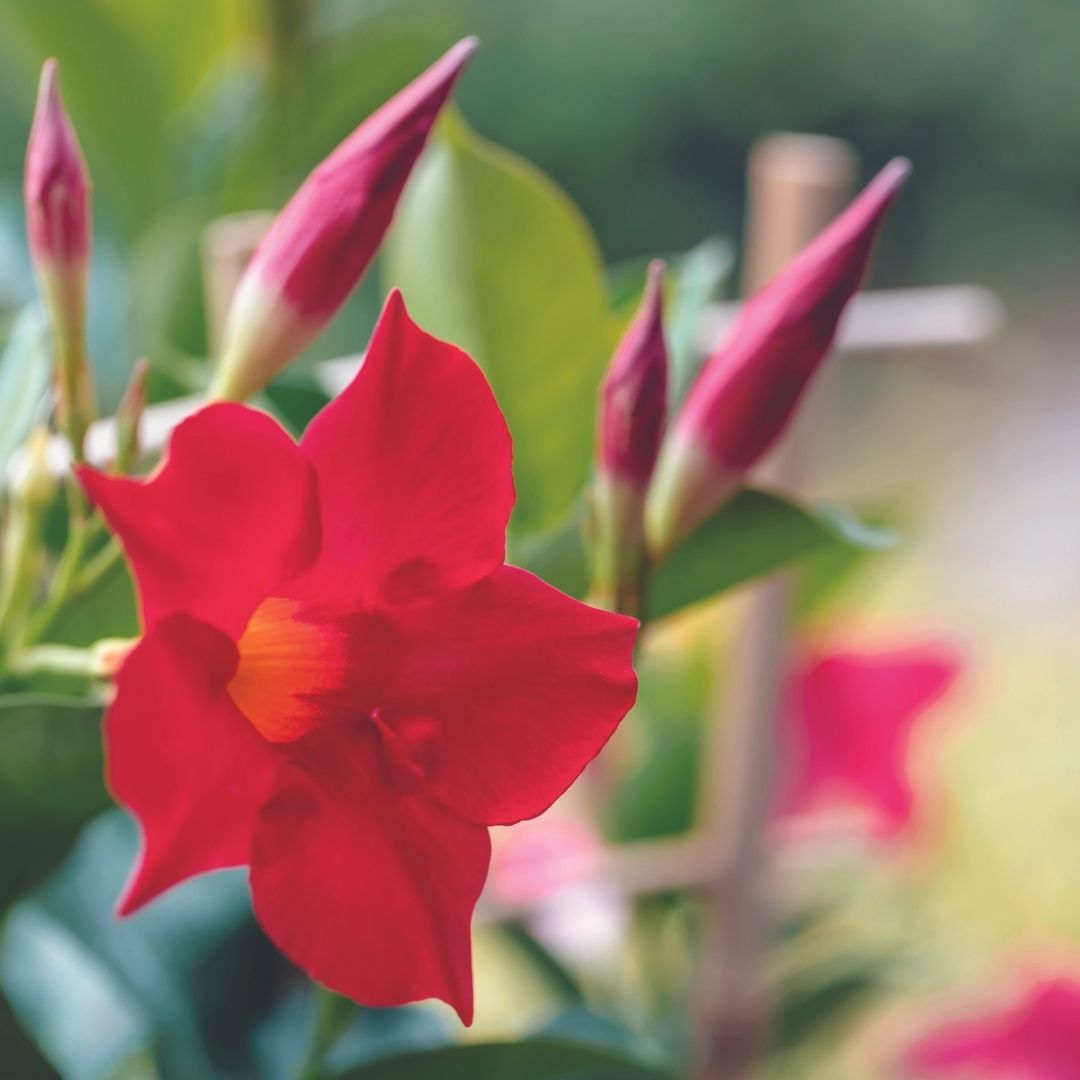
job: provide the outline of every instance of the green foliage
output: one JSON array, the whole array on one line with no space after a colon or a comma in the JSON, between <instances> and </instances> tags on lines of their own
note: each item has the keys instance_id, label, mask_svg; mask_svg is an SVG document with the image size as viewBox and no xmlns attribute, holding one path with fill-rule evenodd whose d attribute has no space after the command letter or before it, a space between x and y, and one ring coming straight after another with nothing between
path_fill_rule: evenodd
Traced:
<instances>
[{"instance_id":1,"label":"green foliage","mask_svg":"<svg viewBox=\"0 0 1080 1080\"><path fill-rule=\"evenodd\" d=\"M0 947L0 985L23 1025L62 1074L74 1080L107 1080L123 1065L152 1050L167 1075L211 1078L237 1074L228 1063L247 1054L251 1024L268 1008L269 999L288 977L288 969L251 921L246 883L235 873L207 875L174 890L137 915L118 921L112 909L135 856L136 837L134 825L117 810L95 819L67 859L45 883L10 909ZM220 1024L221 1009L229 1009L229 1024Z\"/></svg>"},{"instance_id":2,"label":"green foliage","mask_svg":"<svg viewBox=\"0 0 1080 1080\"><path fill-rule=\"evenodd\" d=\"M566 513L586 479L592 453L596 390L615 340L616 326L609 314L600 253L584 219L560 189L527 162L477 137L458 116L443 121L403 200L388 242L384 263L386 283L401 287L414 317L427 330L464 348L486 371L514 438L514 467L518 498L514 523L520 532L550 527Z\"/></svg>"},{"instance_id":3,"label":"green foliage","mask_svg":"<svg viewBox=\"0 0 1080 1080\"><path fill-rule=\"evenodd\" d=\"M694 825L699 796L699 781L703 757L702 736L708 704L717 684L716 655L700 648L694 656L680 655L677 660L644 652L636 664L639 680L638 701L630 717L625 722L634 751L632 765L611 795L603 816L606 831L612 839L622 842L685 834Z\"/></svg>"},{"instance_id":4,"label":"green foliage","mask_svg":"<svg viewBox=\"0 0 1080 1080\"><path fill-rule=\"evenodd\" d=\"M658 1080L671 1075L660 1068L637 1061L627 1055L571 1043L536 1039L518 1043L461 1046L392 1058L346 1073L340 1080L427 1080L434 1077L444 1080L556 1080Z\"/></svg>"},{"instance_id":5,"label":"green foliage","mask_svg":"<svg viewBox=\"0 0 1080 1080\"><path fill-rule=\"evenodd\" d=\"M809 511L764 492L744 489L692 534L652 576L648 609L649 618L662 618L742 583L758 578L802 557L836 546L879 549L891 543L890 537L860 526L856 521L832 509Z\"/></svg>"},{"instance_id":6,"label":"green foliage","mask_svg":"<svg viewBox=\"0 0 1080 1080\"><path fill-rule=\"evenodd\" d=\"M40 416L51 373L51 353L43 314L35 304L24 308L14 322L5 348L0 358L0 452L0 494L5 489L8 462L12 454L27 435L35 419Z\"/></svg>"},{"instance_id":7,"label":"green foliage","mask_svg":"<svg viewBox=\"0 0 1080 1080\"><path fill-rule=\"evenodd\" d=\"M78 646L88 646L104 638L130 638L138 636L140 631L136 610L134 587L126 563L118 558L91 587L73 597L60 611L48 628L49 641Z\"/></svg>"},{"instance_id":8,"label":"green foliage","mask_svg":"<svg viewBox=\"0 0 1080 1080\"><path fill-rule=\"evenodd\" d=\"M832 507L809 510L762 491L746 489L738 493L672 554L651 577L648 600L648 618L661 619L810 555L836 549L879 549L892 543L891 534L867 527ZM535 573L574 597L584 598L588 589L588 564L583 528L583 513L579 510L558 528L538 536L524 538L511 544L510 561Z\"/></svg>"},{"instance_id":9,"label":"green foliage","mask_svg":"<svg viewBox=\"0 0 1080 1080\"><path fill-rule=\"evenodd\" d=\"M103 784L100 726L101 704L89 700L28 692L0 694L0 820L40 820L77 824L108 804Z\"/></svg>"}]
</instances>

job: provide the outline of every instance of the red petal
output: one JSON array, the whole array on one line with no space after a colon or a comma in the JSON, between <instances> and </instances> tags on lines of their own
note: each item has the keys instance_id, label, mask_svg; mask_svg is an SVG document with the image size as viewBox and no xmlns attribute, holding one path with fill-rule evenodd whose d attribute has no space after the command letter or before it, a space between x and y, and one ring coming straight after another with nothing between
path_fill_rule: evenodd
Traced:
<instances>
[{"instance_id":1,"label":"red petal","mask_svg":"<svg viewBox=\"0 0 1080 1080\"><path fill-rule=\"evenodd\" d=\"M107 780L115 798L135 814L142 827L145 848L121 905L122 914L129 913L183 879L201 872L248 863L255 814L269 794L278 765L271 748L236 710L224 689L236 666L236 647L216 629L181 614L158 623L128 657L117 677L117 695L106 719Z\"/></svg>"},{"instance_id":2,"label":"red petal","mask_svg":"<svg viewBox=\"0 0 1080 1080\"><path fill-rule=\"evenodd\" d=\"M145 480L108 476L83 467L78 473L82 484L123 543L138 584L144 626L148 629L170 612L185 612L215 625L234 638L240 634L253 610L280 582L308 563L318 548L318 522L311 469L287 433L270 416L232 403L208 406L175 429L165 458L152 477Z\"/></svg>"},{"instance_id":3,"label":"red petal","mask_svg":"<svg viewBox=\"0 0 1080 1080\"><path fill-rule=\"evenodd\" d=\"M296 758L284 768L277 791L258 818L250 877L256 916L276 945L309 975L338 992L369 1006L391 1007L433 996L450 1003L467 1025L473 1017L470 920L486 874L491 849L486 829L457 818L423 793L414 778L392 766L373 729L359 727L351 737L313 738L296 744Z\"/></svg>"},{"instance_id":4,"label":"red petal","mask_svg":"<svg viewBox=\"0 0 1080 1080\"><path fill-rule=\"evenodd\" d=\"M391 704L379 713L386 730L423 772L434 794L454 811L484 824L509 824L541 813L567 788L602 747L635 700L636 680L631 663L637 621L578 603L520 569L505 567L470 589L431 604L404 607L386 615L392 628L392 668L385 676L394 683L382 696Z\"/></svg>"},{"instance_id":5,"label":"red petal","mask_svg":"<svg viewBox=\"0 0 1080 1080\"><path fill-rule=\"evenodd\" d=\"M379 600L401 600L441 587L462 587L475 581L503 562L505 529L514 500L508 431L483 374L464 352L423 332L411 321L399 293L392 293L374 332L363 366L350 386L314 419L301 444L317 472L322 507L323 553L316 568L298 591L339 607L367 606Z\"/></svg>"}]
</instances>

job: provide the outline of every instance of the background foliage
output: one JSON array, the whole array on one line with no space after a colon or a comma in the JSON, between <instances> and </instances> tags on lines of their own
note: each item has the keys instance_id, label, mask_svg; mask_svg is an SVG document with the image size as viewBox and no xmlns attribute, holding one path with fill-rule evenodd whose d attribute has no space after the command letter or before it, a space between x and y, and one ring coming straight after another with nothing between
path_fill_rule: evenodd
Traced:
<instances>
[{"instance_id":1,"label":"background foliage","mask_svg":"<svg viewBox=\"0 0 1080 1080\"><path fill-rule=\"evenodd\" d=\"M700 358L688 342L700 307L723 287L741 223L744 159L751 140L772 129L816 130L850 137L870 168L901 152L919 167L880 254L877 281L977 279L1001 285L1019 309L1065 291L1080 263L1078 17L1069 4L837 0L778 6L747 0L593 0L586 5L565 0L185 0L0 0L0 309L8 351L0 366L4 416L30 419L44 372L33 320L18 187L38 68L47 54L60 57L65 94L95 177L97 235L90 345L105 406L115 405L136 355L151 356L155 399L200 387L207 348L198 264L200 229L220 213L280 204L307 170L359 121L460 35L477 32L484 45L406 198L381 263L323 341L270 393L270 403L297 429L324 399L309 377L311 360L358 351L367 337L383 286L400 283L419 322L469 348L485 366L516 435L519 502L513 538L514 557L577 596L585 591L579 496L590 465L595 384L640 286L643 256L672 254L671 336L683 384ZM0 1053L11 1076L128 1077L292 1077L312 1019L306 986L272 951L248 916L243 881L225 875L194 883L119 928L107 912L131 855L132 833L101 787L96 701L65 683L8 686L0 700L0 901L7 908L0 985L23 1025L0 1008ZM519 926L484 935L479 958L513 985L514 1001L539 1000L530 1040L511 1046L451 1046L459 1033L441 1012L346 1010L331 1054L333 1071L352 1076L663 1076L687 1049L682 966L693 918L679 898L662 897L633 912L634 977L573 971ZM790 905L775 1060L831 1070L830 1039L859 1008L912 979L895 943L906 925L878 876L852 884L840 874ZM662 617L795 557L813 557L833 583L888 537L854 532L848 519L750 492L716 518L657 583L653 614ZM702 715L715 681L700 653L676 663L664 650L643 669L643 701L628 730L637 747L604 818L610 835L629 840L681 831L691 816ZM78 644L130 631L130 587L119 573L56 625L56 639ZM847 905L897 917L891 932L837 934ZM0 429L0 464L21 435ZM935 921L927 903L913 917L923 927ZM812 613L832 596L815 592Z\"/></svg>"}]
</instances>

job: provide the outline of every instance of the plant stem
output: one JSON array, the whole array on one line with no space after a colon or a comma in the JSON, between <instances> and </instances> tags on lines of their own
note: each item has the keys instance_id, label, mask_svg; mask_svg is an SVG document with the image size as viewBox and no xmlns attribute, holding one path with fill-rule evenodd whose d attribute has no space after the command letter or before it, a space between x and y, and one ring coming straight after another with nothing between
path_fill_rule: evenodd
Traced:
<instances>
[{"instance_id":1,"label":"plant stem","mask_svg":"<svg viewBox=\"0 0 1080 1080\"><path fill-rule=\"evenodd\" d=\"M9 660L9 670L16 675L27 675L37 673L43 673L90 678L95 674L95 656L91 650L72 646L50 644L30 647L17 652Z\"/></svg>"},{"instance_id":2,"label":"plant stem","mask_svg":"<svg viewBox=\"0 0 1080 1080\"><path fill-rule=\"evenodd\" d=\"M330 1075L323 1060L340 1033L348 1012L348 1000L319 984L312 982L312 1026L306 1054L297 1075L297 1080L325 1080Z\"/></svg>"},{"instance_id":3,"label":"plant stem","mask_svg":"<svg viewBox=\"0 0 1080 1080\"><path fill-rule=\"evenodd\" d=\"M26 644L38 642L47 634L65 604L90 590L122 557L122 551L116 541L112 540L88 560L84 561L86 551L102 529L101 519L97 516L89 518L81 514L71 521L68 538L59 560L46 600L30 622L26 637Z\"/></svg>"}]
</instances>

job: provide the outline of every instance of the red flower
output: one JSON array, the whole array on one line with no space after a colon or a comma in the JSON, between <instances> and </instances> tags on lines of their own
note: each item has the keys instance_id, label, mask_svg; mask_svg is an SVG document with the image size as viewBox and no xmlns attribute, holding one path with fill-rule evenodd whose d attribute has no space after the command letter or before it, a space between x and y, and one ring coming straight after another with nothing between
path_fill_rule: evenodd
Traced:
<instances>
[{"instance_id":1,"label":"red flower","mask_svg":"<svg viewBox=\"0 0 1080 1080\"><path fill-rule=\"evenodd\" d=\"M786 427L802 395L832 343L842 312L862 281L883 218L911 169L906 159L896 159L887 165L848 208L744 306L723 343L704 366L663 444L649 500L646 525L650 548L660 557L716 510L739 487L748 470L770 449Z\"/></svg>"},{"instance_id":2,"label":"red flower","mask_svg":"<svg viewBox=\"0 0 1080 1080\"><path fill-rule=\"evenodd\" d=\"M921 1039L909 1049L904 1062L905 1069L919 1078L980 1077L996 1080L1076 1080L1080 1075L1080 982L1065 977L1036 982L1011 1006L982 1017L948 1023Z\"/></svg>"},{"instance_id":3,"label":"red flower","mask_svg":"<svg viewBox=\"0 0 1080 1080\"><path fill-rule=\"evenodd\" d=\"M211 393L213 398L242 400L267 383L278 371L308 347L344 303L365 272L391 222L398 201L441 110L477 46L476 38L465 38L363 122L309 176L285 206L258 247L237 289L228 313L221 356Z\"/></svg>"},{"instance_id":4,"label":"red flower","mask_svg":"<svg viewBox=\"0 0 1080 1080\"><path fill-rule=\"evenodd\" d=\"M785 722L785 749L791 756L779 786L779 808L785 816L808 813L832 804L853 808L865 813L873 832L883 838L902 832L915 814L915 800L906 766L913 727L948 690L960 673L960 663L952 651L934 644L878 653L840 652L806 658L792 679Z\"/></svg>"},{"instance_id":5,"label":"red flower","mask_svg":"<svg viewBox=\"0 0 1080 1080\"><path fill-rule=\"evenodd\" d=\"M446 999L468 1023L472 1012L469 923L490 859L487 827L533 817L555 800L603 745L634 700L633 621L573 601L524 571L504 565L504 532L513 502L509 435L484 377L465 354L417 329L396 292L390 297L354 383L313 421L298 447L270 417L236 404L212 404L177 429L161 468L146 482L81 470L82 483L122 540L137 580L145 635L121 670L105 730L110 789L142 822L145 849L121 906L128 913L188 876L221 867L249 865L255 914L278 947L315 978L364 1003L386 1007L429 996Z\"/></svg>"}]
</instances>

